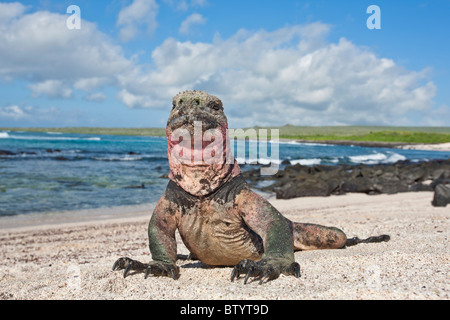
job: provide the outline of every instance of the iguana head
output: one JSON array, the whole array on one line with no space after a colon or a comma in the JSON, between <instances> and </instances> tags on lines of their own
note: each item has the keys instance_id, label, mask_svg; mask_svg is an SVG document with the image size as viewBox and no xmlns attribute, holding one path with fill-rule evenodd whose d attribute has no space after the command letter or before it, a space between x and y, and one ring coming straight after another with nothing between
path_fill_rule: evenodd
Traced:
<instances>
[{"instance_id":1,"label":"iguana head","mask_svg":"<svg viewBox=\"0 0 450 320\"><path fill-rule=\"evenodd\" d=\"M201 91L186 91L174 96L172 103L172 109L167 123L166 132L168 144L168 155L171 171L169 177L186 191L196 196L203 196L211 193L224 183L240 173L239 166L232 155L229 140L227 135L228 125L221 100L216 97Z\"/></svg>"}]
</instances>

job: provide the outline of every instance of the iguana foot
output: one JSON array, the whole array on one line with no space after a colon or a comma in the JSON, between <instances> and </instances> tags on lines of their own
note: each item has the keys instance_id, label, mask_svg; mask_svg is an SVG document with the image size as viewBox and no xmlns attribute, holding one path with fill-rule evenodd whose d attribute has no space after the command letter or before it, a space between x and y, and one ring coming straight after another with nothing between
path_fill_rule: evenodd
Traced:
<instances>
[{"instance_id":1,"label":"iguana foot","mask_svg":"<svg viewBox=\"0 0 450 320\"><path fill-rule=\"evenodd\" d=\"M157 276L167 276L172 277L176 281L179 277L180 273L179 268L177 265L173 264L160 262L153 261L148 264L148 265L145 272L145 278L147 278L149 274L151 274Z\"/></svg>"},{"instance_id":2,"label":"iguana foot","mask_svg":"<svg viewBox=\"0 0 450 320\"><path fill-rule=\"evenodd\" d=\"M231 282L236 278L238 279L241 274L246 274L244 280L244 284L246 284L249 278L252 277L259 278L259 284L262 284L265 280L269 281L278 278L281 273L288 275L293 275L298 278L300 277L300 265L296 262L286 264L284 259L266 259L262 259L257 261L245 259L238 263L234 268L231 275Z\"/></svg>"},{"instance_id":3,"label":"iguana foot","mask_svg":"<svg viewBox=\"0 0 450 320\"><path fill-rule=\"evenodd\" d=\"M131 259L127 257L122 257L117 260L112 267L113 271L118 270L124 269L124 278L126 278L130 271L145 272L145 279L150 274L158 276L167 276L171 277L176 280L179 276L179 267L175 265L167 263L153 261L147 264L146 263L142 263L136 260Z\"/></svg>"},{"instance_id":4,"label":"iguana foot","mask_svg":"<svg viewBox=\"0 0 450 320\"><path fill-rule=\"evenodd\" d=\"M144 272L147 267L147 264L142 263L136 260L133 260L127 257L120 257L114 264L112 268L114 272L116 270L120 270L124 269L124 278L127 278L126 277L130 271L143 272Z\"/></svg>"}]
</instances>

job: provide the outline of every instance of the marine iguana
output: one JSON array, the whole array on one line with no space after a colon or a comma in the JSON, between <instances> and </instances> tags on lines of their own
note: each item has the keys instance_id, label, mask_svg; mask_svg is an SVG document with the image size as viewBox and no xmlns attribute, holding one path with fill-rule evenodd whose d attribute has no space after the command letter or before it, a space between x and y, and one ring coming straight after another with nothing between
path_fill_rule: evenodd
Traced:
<instances>
[{"instance_id":1,"label":"marine iguana","mask_svg":"<svg viewBox=\"0 0 450 320\"><path fill-rule=\"evenodd\" d=\"M145 279L150 274L157 276L168 276L177 280L181 272L176 264L177 252L175 233L177 229L184 243L193 257L208 265L215 266L234 266L231 276L231 281L245 273L244 284L252 277L262 282L278 278L281 273L300 277L300 265L294 260L294 251L317 249L337 249L363 242L375 242L388 241L390 236L384 235L362 239L356 238L348 239L343 231L338 228L306 223L299 223L288 220L266 200L251 190L242 176L240 168L231 152L230 143L227 133L228 126L221 99L201 91L185 91L175 96L172 102L173 106L167 123L166 132L168 144L168 156L170 168L169 181L165 192L158 202L149 223L148 230L149 246L153 261L144 263L125 257L120 258L113 264L113 270L124 269L124 278L132 270L136 272L145 272Z\"/></svg>"}]
</instances>

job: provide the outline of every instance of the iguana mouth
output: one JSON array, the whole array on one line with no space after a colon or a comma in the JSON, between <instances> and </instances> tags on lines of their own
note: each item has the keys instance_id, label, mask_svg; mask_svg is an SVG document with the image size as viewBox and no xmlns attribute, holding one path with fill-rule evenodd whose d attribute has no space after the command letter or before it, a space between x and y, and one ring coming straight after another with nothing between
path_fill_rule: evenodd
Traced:
<instances>
[{"instance_id":1,"label":"iguana mouth","mask_svg":"<svg viewBox=\"0 0 450 320\"><path fill-rule=\"evenodd\" d=\"M212 116L209 113L203 112L194 115L190 114L180 116L175 118L169 119L167 124L167 128L172 132L178 129L187 129L192 136L194 133L194 123L199 121L202 125L202 133L208 130L218 128L220 125L218 121Z\"/></svg>"},{"instance_id":2,"label":"iguana mouth","mask_svg":"<svg viewBox=\"0 0 450 320\"><path fill-rule=\"evenodd\" d=\"M226 129L225 131L221 128L202 129L201 122L196 122L195 128L187 126L183 126L176 129L174 131L168 130L167 135L168 145L168 149L174 159L186 166L193 167L206 167L215 162L224 162L222 155L226 152Z\"/></svg>"}]
</instances>

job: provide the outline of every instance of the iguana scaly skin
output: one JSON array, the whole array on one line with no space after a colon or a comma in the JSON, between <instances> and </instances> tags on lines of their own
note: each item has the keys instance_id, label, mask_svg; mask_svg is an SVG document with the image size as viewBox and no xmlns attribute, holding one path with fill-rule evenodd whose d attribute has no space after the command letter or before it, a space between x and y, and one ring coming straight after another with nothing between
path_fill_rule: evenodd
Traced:
<instances>
[{"instance_id":1,"label":"iguana scaly skin","mask_svg":"<svg viewBox=\"0 0 450 320\"><path fill-rule=\"evenodd\" d=\"M335 249L363 242L377 242L389 240L389 236L372 237L364 240L356 238L348 239L343 231L333 227L293 222L282 216L279 211L263 198L251 190L243 178L239 166L232 155L229 140L227 136L227 119L223 111L222 102L216 97L200 91L185 91L173 97L173 106L166 128L169 164L171 169L168 186L156 206L148 227L149 246L153 261L144 263L125 257L120 258L114 263L113 270L124 269L124 278L132 270L154 275L169 276L175 279L179 278L179 268L176 264L177 256L175 233L177 229L183 241L193 256L209 266L234 266L231 277L232 281L241 274L245 274L244 284L251 276L260 279L260 283L277 278L281 273L300 277L300 266L294 259L294 251L299 250L324 249ZM214 161L207 161L208 157L212 157Z\"/></svg>"}]
</instances>

